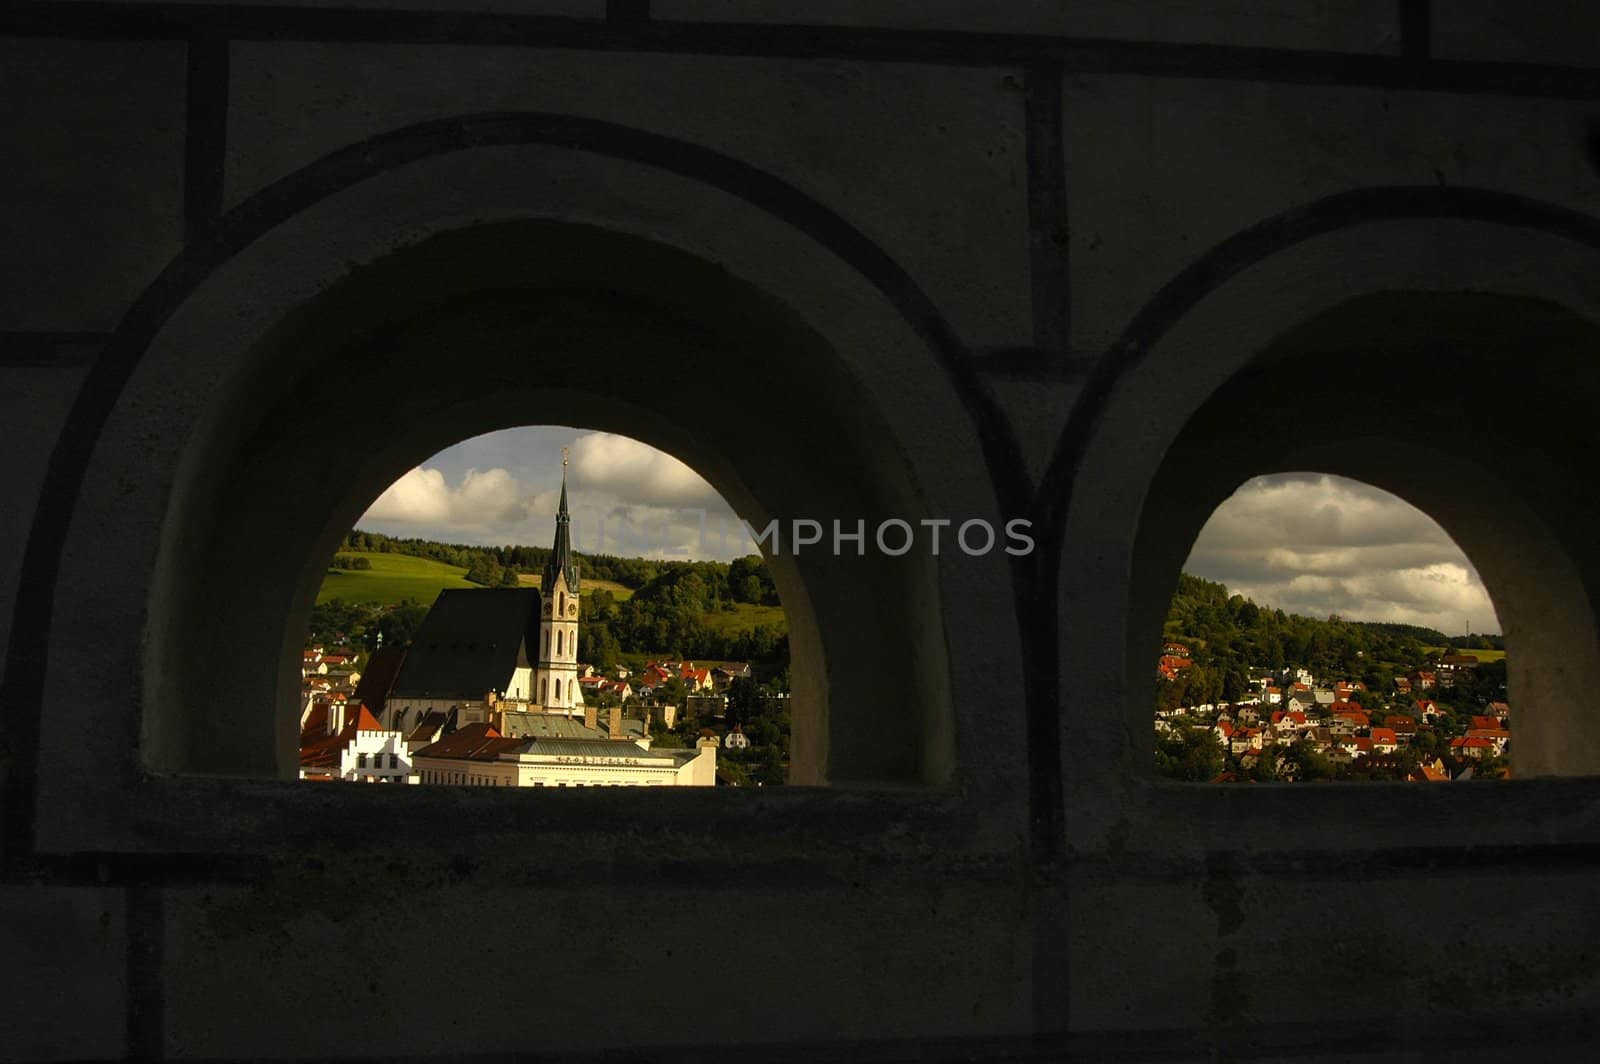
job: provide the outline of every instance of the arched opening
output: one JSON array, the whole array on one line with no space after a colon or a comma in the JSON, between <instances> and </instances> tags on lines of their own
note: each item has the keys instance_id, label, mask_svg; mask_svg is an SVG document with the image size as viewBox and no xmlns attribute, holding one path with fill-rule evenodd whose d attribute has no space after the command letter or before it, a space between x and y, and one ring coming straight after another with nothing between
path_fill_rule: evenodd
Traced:
<instances>
[{"instance_id":1,"label":"arched opening","mask_svg":"<svg viewBox=\"0 0 1600 1064\"><path fill-rule=\"evenodd\" d=\"M1438 523L1475 564L1499 614L1517 728L1510 759L1515 777L1600 773L1600 742L1594 737L1588 688L1600 674L1594 609L1597 569L1593 538L1583 530L1598 501L1592 484L1573 482L1574 457L1587 451L1580 413L1600 392L1594 328L1549 304L1477 295L1393 294L1352 300L1291 331L1210 395L1173 442L1148 493L1136 543L1127 653L1130 710L1148 729L1151 670L1178 574L1200 530L1222 501L1252 477L1315 470L1358 480L1406 500Z\"/></svg>"},{"instance_id":2,"label":"arched opening","mask_svg":"<svg viewBox=\"0 0 1600 1064\"><path fill-rule=\"evenodd\" d=\"M1252 478L1216 506L1193 543L1163 624L1155 670L1155 763L1157 776L1190 782L1441 781L1505 778L1509 773L1512 707L1500 628L1491 600L1469 559L1441 527L1421 511L1388 492L1345 478L1302 472Z\"/></svg>"},{"instance_id":3,"label":"arched opening","mask_svg":"<svg viewBox=\"0 0 1600 1064\"><path fill-rule=\"evenodd\" d=\"M785 308L718 269L675 250L590 227L526 221L442 234L362 268L279 324L224 390L185 456L184 488L167 519L147 646L144 757L153 768L243 775L292 775L297 761L299 668L305 626L323 571L306 558L330 558L368 501L403 472L452 442L514 425L574 423L631 436L683 459L756 527L802 515L920 516L925 508L889 431L837 356ZM943 781L951 770L947 672L919 668L912 677L880 667L884 661L944 661L936 575L933 559L784 554L770 558L790 626L793 694L805 717L794 721L793 783L901 784ZM199 642L237 662L238 713L203 712L193 665ZM333 380L358 392L361 416L330 433L324 397ZM904 727L885 731L876 722L887 705L911 706ZM662 367L684 386L693 401L662 402ZM828 425L826 448L805 427ZM248 591L226 574L253 572ZM251 702L277 707L270 715L244 709ZM623 259L630 265L624 279L611 266Z\"/></svg>"},{"instance_id":4,"label":"arched opening","mask_svg":"<svg viewBox=\"0 0 1600 1064\"><path fill-rule=\"evenodd\" d=\"M791 745L789 632L776 584L739 514L689 467L636 439L564 426L526 426L461 441L408 471L374 500L326 566L302 650L300 777L315 781L360 780L348 767L347 747L378 759L381 781L429 782L472 760L475 780L498 786L650 782L668 786L765 786L787 782Z\"/></svg>"}]
</instances>

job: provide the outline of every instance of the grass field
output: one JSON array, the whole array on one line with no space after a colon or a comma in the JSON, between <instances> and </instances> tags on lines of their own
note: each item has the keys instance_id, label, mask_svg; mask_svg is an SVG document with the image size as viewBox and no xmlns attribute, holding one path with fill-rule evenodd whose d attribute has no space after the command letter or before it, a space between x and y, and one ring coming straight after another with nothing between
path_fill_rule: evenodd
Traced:
<instances>
[{"instance_id":1,"label":"grass field","mask_svg":"<svg viewBox=\"0 0 1600 1064\"><path fill-rule=\"evenodd\" d=\"M776 627L783 631L787 631L786 619L781 606L758 605L746 603L737 603L734 612L719 611L703 615L707 626L716 632L726 634L766 626Z\"/></svg>"},{"instance_id":2,"label":"grass field","mask_svg":"<svg viewBox=\"0 0 1600 1064\"><path fill-rule=\"evenodd\" d=\"M1475 656L1482 665L1503 660L1505 656L1505 651L1492 649L1476 650L1458 650L1434 646L1424 647L1427 652L1441 654L1454 652Z\"/></svg>"},{"instance_id":3,"label":"grass field","mask_svg":"<svg viewBox=\"0 0 1600 1064\"><path fill-rule=\"evenodd\" d=\"M353 603L395 604L409 598L430 606L440 590L477 587L464 579L465 569L422 558L389 553L341 552L341 556L359 556L368 558L373 566L370 570L329 570L316 597L319 604L337 598Z\"/></svg>"},{"instance_id":4,"label":"grass field","mask_svg":"<svg viewBox=\"0 0 1600 1064\"><path fill-rule=\"evenodd\" d=\"M616 600L620 601L630 598L633 594L633 590L619 583L612 581L587 578L583 576L580 565L579 581L581 591L586 592L592 590L605 590L612 593ZM541 587L542 576L534 574L518 573L521 586Z\"/></svg>"},{"instance_id":5,"label":"grass field","mask_svg":"<svg viewBox=\"0 0 1600 1064\"><path fill-rule=\"evenodd\" d=\"M401 554L340 551L342 557L365 557L371 561L371 570L328 570L318 594L316 602L322 603L338 597L343 601L392 605L409 598L430 606L440 590L479 587L465 579L465 569L435 561ZM580 571L580 584L584 590L603 589L609 591L619 600L630 598L633 590L613 581L583 579ZM522 586L539 587L541 579L538 575L518 574Z\"/></svg>"}]
</instances>

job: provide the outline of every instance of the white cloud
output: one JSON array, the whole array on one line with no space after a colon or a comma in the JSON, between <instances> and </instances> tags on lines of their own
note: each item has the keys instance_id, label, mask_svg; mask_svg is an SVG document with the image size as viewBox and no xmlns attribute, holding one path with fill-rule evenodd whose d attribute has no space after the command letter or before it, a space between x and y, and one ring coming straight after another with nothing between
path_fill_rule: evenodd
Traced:
<instances>
[{"instance_id":1,"label":"white cloud","mask_svg":"<svg viewBox=\"0 0 1600 1064\"><path fill-rule=\"evenodd\" d=\"M467 470L458 485L450 485L441 471L420 466L409 471L387 489L369 508L361 521L424 525L458 532L502 528L519 524L527 519L529 510L522 504L526 489L505 469Z\"/></svg>"},{"instance_id":2,"label":"white cloud","mask_svg":"<svg viewBox=\"0 0 1600 1064\"><path fill-rule=\"evenodd\" d=\"M1499 631L1491 601L1474 567L1441 527L1421 511L1393 495L1359 482L1321 475L1293 474L1258 478L1246 483L1217 509L1199 535L1184 568L1195 575L1219 581L1260 604L1321 618L1335 612L1346 619L1396 621L1460 633L1469 622L1475 631Z\"/></svg>"},{"instance_id":3,"label":"white cloud","mask_svg":"<svg viewBox=\"0 0 1600 1064\"><path fill-rule=\"evenodd\" d=\"M536 427L485 435L457 444L401 476L368 509L357 525L366 530L459 543L549 545L560 491L560 446L570 445L569 498L576 547L583 552L662 558L729 559L756 551L732 510L709 484L684 463L641 442L615 435ZM513 463L513 470L500 465L479 469L486 458Z\"/></svg>"},{"instance_id":4,"label":"white cloud","mask_svg":"<svg viewBox=\"0 0 1600 1064\"><path fill-rule=\"evenodd\" d=\"M574 491L594 492L645 505L668 507L689 506L724 507L717 492L691 468L672 456L631 438L605 433L588 433L578 437L571 446L570 482Z\"/></svg>"}]
</instances>

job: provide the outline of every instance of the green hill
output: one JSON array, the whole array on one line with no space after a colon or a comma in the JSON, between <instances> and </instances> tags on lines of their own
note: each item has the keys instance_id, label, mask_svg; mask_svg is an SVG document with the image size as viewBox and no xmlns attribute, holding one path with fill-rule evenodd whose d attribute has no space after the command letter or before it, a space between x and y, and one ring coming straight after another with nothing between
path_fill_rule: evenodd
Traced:
<instances>
[{"instance_id":1,"label":"green hill","mask_svg":"<svg viewBox=\"0 0 1600 1064\"><path fill-rule=\"evenodd\" d=\"M328 569L316 600L319 605L338 598L346 602L385 606L397 604L408 598L429 606L441 590L477 587L464 578L466 569L419 557L392 553L341 552L339 558L366 558L370 563L371 569Z\"/></svg>"}]
</instances>

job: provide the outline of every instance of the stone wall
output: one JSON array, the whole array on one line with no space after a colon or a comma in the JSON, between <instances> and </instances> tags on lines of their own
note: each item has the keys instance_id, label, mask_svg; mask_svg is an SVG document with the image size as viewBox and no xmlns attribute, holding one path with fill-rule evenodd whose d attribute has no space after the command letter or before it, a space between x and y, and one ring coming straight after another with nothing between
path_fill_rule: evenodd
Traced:
<instances>
[{"instance_id":1,"label":"stone wall","mask_svg":"<svg viewBox=\"0 0 1600 1064\"><path fill-rule=\"evenodd\" d=\"M1600 25L1587 6L1464 0L813 4L804 19L738 0L477 0L468 14L410 1L229 3L41 0L0 13L0 399L8 506L1 507L0 1058L598 1058L615 1049L680 1060L1366 1058L1561 1056L1593 1035L1600 795L1586 692L1596 689L1593 421L1600 314ZM754 525L775 517L1032 519L1039 549L1027 557L773 558L795 648L796 788L631 792L308 786L291 781L299 630L336 538L397 473L449 443L496 427L574 417L647 440L690 462ZM1387 481L1445 523L1507 596L1526 655L1518 714L1545 737L1506 786L1186 788L1149 777L1147 661L1186 545L1231 478L1308 465ZM1483 437L1440 439L1385 417L1354 446L1285 447L1214 417L1250 388L1313 388L1356 363L1382 384L1425 385ZM360 433L329 459L303 400L328 371L360 382ZM673 376L717 382L725 417L677 419L649 397ZM1442 490L1426 476L1441 448L1471 464L1484 496ZM235 671L221 710L210 687L222 659Z\"/></svg>"}]
</instances>

